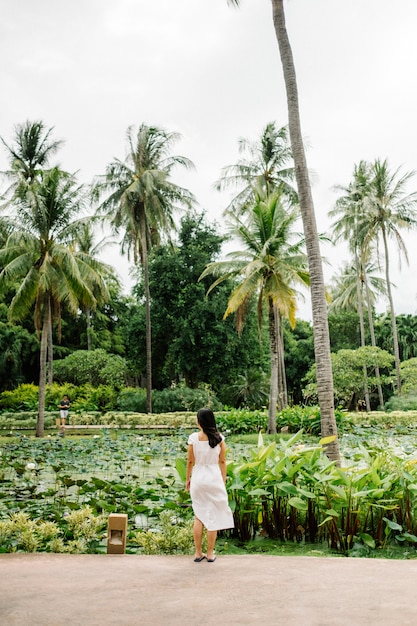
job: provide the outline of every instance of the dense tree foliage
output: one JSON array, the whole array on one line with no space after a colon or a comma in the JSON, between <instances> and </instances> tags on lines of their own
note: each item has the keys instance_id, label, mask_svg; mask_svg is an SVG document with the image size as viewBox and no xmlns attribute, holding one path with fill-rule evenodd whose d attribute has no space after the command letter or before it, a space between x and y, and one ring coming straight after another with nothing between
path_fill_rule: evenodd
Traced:
<instances>
[{"instance_id":1,"label":"dense tree foliage","mask_svg":"<svg viewBox=\"0 0 417 626\"><path fill-rule=\"evenodd\" d=\"M284 339L285 351L286 371L289 399L291 405L300 405L304 403L303 389L305 376L314 362L314 342L313 331L311 323L299 319L293 329L290 328L288 323L284 325Z\"/></svg>"},{"instance_id":2,"label":"dense tree foliage","mask_svg":"<svg viewBox=\"0 0 417 626\"><path fill-rule=\"evenodd\" d=\"M333 371L335 400L339 406L351 410L364 409L364 376L366 375L370 393L375 392L378 384L378 378L375 374L376 368L380 370L383 384L388 387L392 387L393 383L392 368L395 357L384 350L370 346L366 346L353 350L342 349L332 355L332 365ZM305 395L309 402L316 402L315 364L308 373L305 379L308 383L305 389ZM378 409L378 396L374 395L372 408Z\"/></svg>"},{"instance_id":3,"label":"dense tree foliage","mask_svg":"<svg viewBox=\"0 0 417 626\"><path fill-rule=\"evenodd\" d=\"M268 361L265 357L265 346L259 342L258 331L253 323L248 323L240 337L237 333L234 319L223 320L230 286L226 285L207 298L208 280L198 281L205 266L220 253L223 237L217 234L215 227L209 226L201 215L189 215L182 218L177 246L160 246L150 255L149 274L152 309L154 381L156 388L162 388L184 379L188 386L196 387L202 382L209 383L223 395L227 395L227 387L235 382L236 378L251 366L263 370L268 370ZM130 318L127 341L127 356L131 361L134 354L140 360L139 346L143 344L144 318L139 310ZM140 296L143 290L140 283L135 292Z\"/></svg>"},{"instance_id":4,"label":"dense tree foliage","mask_svg":"<svg viewBox=\"0 0 417 626\"><path fill-rule=\"evenodd\" d=\"M67 382L77 385L88 383L95 387L102 385L109 385L117 389L119 389L125 385L127 381L127 366L124 358L117 355L108 354L104 349L97 349L95 350L78 350L67 357L55 363L55 377L57 382Z\"/></svg>"},{"instance_id":5,"label":"dense tree foliage","mask_svg":"<svg viewBox=\"0 0 417 626\"><path fill-rule=\"evenodd\" d=\"M343 312L329 314L328 318L331 347L333 353L337 352L342 349L357 349L360 345L360 338L359 317L357 313L352 311L345 311Z\"/></svg>"},{"instance_id":6,"label":"dense tree foliage","mask_svg":"<svg viewBox=\"0 0 417 626\"><path fill-rule=\"evenodd\" d=\"M35 336L20 326L2 322L0 322L0 391L13 389L19 384L24 382L37 380L39 373L38 363L39 359L39 343Z\"/></svg>"}]
</instances>

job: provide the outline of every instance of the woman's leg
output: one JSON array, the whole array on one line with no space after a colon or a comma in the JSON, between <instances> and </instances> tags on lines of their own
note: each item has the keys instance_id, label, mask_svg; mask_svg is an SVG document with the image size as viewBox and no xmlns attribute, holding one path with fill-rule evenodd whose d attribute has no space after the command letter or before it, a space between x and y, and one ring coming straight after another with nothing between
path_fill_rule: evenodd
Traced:
<instances>
[{"instance_id":1,"label":"woman's leg","mask_svg":"<svg viewBox=\"0 0 417 626\"><path fill-rule=\"evenodd\" d=\"M213 559L214 557L214 549L217 536L217 531L207 531L207 558L209 559Z\"/></svg>"},{"instance_id":2,"label":"woman's leg","mask_svg":"<svg viewBox=\"0 0 417 626\"><path fill-rule=\"evenodd\" d=\"M196 518L194 519L193 534L195 546L195 557L198 558L202 556L202 544L203 526L202 522Z\"/></svg>"}]
</instances>

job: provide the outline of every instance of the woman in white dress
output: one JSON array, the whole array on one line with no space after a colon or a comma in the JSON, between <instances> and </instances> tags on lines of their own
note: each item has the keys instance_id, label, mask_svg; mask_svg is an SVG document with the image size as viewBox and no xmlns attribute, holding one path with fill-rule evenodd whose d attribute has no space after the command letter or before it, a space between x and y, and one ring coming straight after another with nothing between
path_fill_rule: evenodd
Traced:
<instances>
[{"instance_id":1,"label":"woman in white dress","mask_svg":"<svg viewBox=\"0 0 417 626\"><path fill-rule=\"evenodd\" d=\"M211 409L203 408L197 412L197 423L199 431L191 434L188 440L188 455L186 479L186 488L190 493L195 517L193 531L195 547L194 562L202 562L205 558L209 562L215 562L214 549L218 530L234 528L233 514L228 504L228 499L225 486L226 480L226 449L224 437L217 429L214 415ZM207 555L202 554L202 547L203 527L207 532Z\"/></svg>"}]
</instances>

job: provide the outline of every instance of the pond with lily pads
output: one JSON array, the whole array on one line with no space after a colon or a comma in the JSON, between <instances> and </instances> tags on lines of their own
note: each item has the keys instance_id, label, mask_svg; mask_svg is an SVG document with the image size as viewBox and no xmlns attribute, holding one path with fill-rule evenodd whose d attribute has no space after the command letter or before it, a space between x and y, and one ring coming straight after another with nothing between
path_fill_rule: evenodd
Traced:
<instances>
[{"instance_id":1,"label":"pond with lily pads","mask_svg":"<svg viewBox=\"0 0 417 626\"><path fill-rule=\"evenodd\" d=\"M332 549L346 554L355 549L361 555L392 544L414 548L417 543L417 477L416 436L413 427L402 431L359 427L341 437L340 444L344 469L337 469L328 461L317 439L299 433L286 437L264 437L262 442L255 436L228 437L228 490L236 526L234 531L225 533L225 541L241 546L257 542L255 550L273 540L275 549L283 544L328 546ZM103 429L89 436L61 437L57 434L41 439L22 436L9 438L0 445L0 551L29 550L105 552L106 519L111 512L127 513L129 521L128 551L137 552L141 537L146 537L148 553L158 553L154 539L160 532L170 534L174 525L190 537L191 509L189 495L184 489L184 474L189 430L183 429L170 434L141 434L123 430ZM181 536L172 536L165 553L180 550ZM35 537L37 525L43 529L43 537ZM89 540L78 540L74 528ZM60 536L48 539L48 533Z\"/></svg>"}]
</instances>

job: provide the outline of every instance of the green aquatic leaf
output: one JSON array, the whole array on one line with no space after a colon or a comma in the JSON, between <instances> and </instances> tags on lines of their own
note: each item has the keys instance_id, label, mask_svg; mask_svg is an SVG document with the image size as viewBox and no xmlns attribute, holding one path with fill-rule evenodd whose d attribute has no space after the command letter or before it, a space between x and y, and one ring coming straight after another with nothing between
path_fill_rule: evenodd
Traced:
<instances>
[{"instance_id":1,"label":"green aquatic leaf","mask_svg":"<svg viewBox=\"0 0 417 626\"><path fill-rule=\"evenodd\" d=\"M288 504L298 510L303 511L307 511L308 507L307 502L306 502L300 498L297 497L293 497L288 500Z\"/></svg>"}]
</instances>

